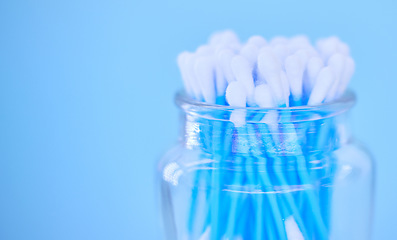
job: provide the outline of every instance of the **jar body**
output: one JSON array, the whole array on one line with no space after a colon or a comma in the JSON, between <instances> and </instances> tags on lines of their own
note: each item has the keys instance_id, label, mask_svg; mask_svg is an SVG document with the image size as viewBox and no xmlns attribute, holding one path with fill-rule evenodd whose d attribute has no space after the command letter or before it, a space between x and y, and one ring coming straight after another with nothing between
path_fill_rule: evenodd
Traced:
<instances>
[{"instance_id":1,"label":"jar body","mask_svg":"<svg viewBox=\"0 0 397 240\"><path fill-rule=\"evenodd\" d=\"M260 119L265 116L276 115L278 120L258 121L247 122L242 126L212 117L188 113L184 110L182 137L178 145L165 154L159 165L159 182L162 216L165 239L173 240L180 239L213 239L339 239L370 239L373 190L373 161L367 151L351 137L348 131L344 114L326 118L320 113L304 114L311 117L302 121L301 116L293 116L289 113L261 114ZM221 115L227 119L231 117L216 113L217 117Z\"/></svg>"}]
</instances>

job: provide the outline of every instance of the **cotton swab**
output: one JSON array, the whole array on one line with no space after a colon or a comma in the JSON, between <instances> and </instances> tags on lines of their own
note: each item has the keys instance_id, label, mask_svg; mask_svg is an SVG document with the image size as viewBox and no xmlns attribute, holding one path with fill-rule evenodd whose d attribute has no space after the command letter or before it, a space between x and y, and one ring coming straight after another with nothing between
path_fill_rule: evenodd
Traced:
<instances>
[{"instance_id":1,"label":"cotton swab","mask_svg":"<svg viewBox=\"0 0 397 240\"><path fill-rule=\"evenodd\" d=\"M306 88L306 92L309 93L311 92L318 75L320 71L324 66L323 60L319 57L313 57L311 58L310 58L307 64L307 71L306 69L307 75L307 81L305 84Z\"/></svg>"},{"instance_id":2,"label":"cotton swab","mask_svg":"<svg viewBox=\"0 0 397 240\"><path fill-rule=\"evenodd\" d=\"M310 53L309 49L305 48L301 49L295 52L294 55L296 55L299 59L302 65L303 69L306 69L306 66L309 58L312 57L313 53Z\"/></svg>"},{"instance_id":3,"label":"cotton swab","mask_svg":"<svg viewBox=\"0 0 397 240\"><path fill-rule=\"evenodd\" d=\"M232 71L231 64L231 60L235 55L235 54L232 50L228 49L223 49L218 52L217 53L216 57L225 78L228 83L235 81L235 78Z\"/></svg>"},{"instance_id":4,"label":"cotton swab","mask_svg":"<svg viewBox=\"0 0 397 240\"><path fill-rule=\"evenodd\" d=\"M216 57L214 60L215 67L214 68L215 72L215 76L216 94L216 95L219 100L219 97L222 98L222 102L220 103L217 102L217 104L224 104L223 98L224 100L224 95L227 85L227 81L222 70L220 63Z\"/></svg>"},{"instance_id":5,"label":"cotton swab","mask_svg":"<svg viewBox=\"0 0 397 240\"><path fill-rule=\"evenodd\" d=\"M279 235L279 239L284 239L283 236L282 224L280 222L280 217L279 208L276 201L273 196L269 196L267 199L270 205L270 209L274 212L273 216L279 216L274 219L272 218L268 218L267 221L275 221L278 233L274 235L273 234L268 225L266 225L268 230L268 238L273 239L275 235ZM255 88L255 99L257 104L262 107L266 106L269 107L273 106L273 99L270 88L265 85L260 85ZM244 96L242 88L237 84L231 84L232 88L228 88L226 97L230 105L235 106L240 106L244 105ZM256 214L256 239L263 239L263 234L262 226L264 217L261 210L263 206L263 198L260 194L254 203L257 209ZM250 124L245 130L240 124L236 126L238 130L239 134L240 141L245 142L246 140L244 136L246 136L251 139L251 142L255 142L255 139L252 139L256 135L254 130ZM256 171L250 167L254 163L249 163L255 158L256 158L263 163L267 163L264 159L258 156L254 156L246 158L247 164L247 168L250 168L247 173L250 182L255 183L255 176L251 176L250 172ZM266 185L271 185L270 180L265 171L264 173L259 176L260 180ZM253 151L260 151L258 149ZM235 207L231 208L235 209ZM251 147L255 148L254 146Z\"/></svg>"},{"instance_id":6,"label":"cotton swab","mask_svg":"<svg viewBox=\"0 0 397 240\"><path fill-rule=\"evenodd\" d=\"M285 69L288 79L292 97L293 101L293 106L297 106L301 105L301 102L303 90L302 86L304 69L305 69L304 62L300 59L298 55L292 55L288 57L287 57L285 61Z\"/></svg>"},{"instance_id":7,"label":"cotton swab","mask_svg":"<svg viewBox=\"0 0 397 240\"><path fill-rule=\"evenodd\" d=\"M259 36L255 35L257 36L253 36L248 39L247 44L252 44L256 46L260 49L261 48L265 46L266 44L267 46L267 42L263 37Z\"/></svg>"},{"instance_id":8,"label":"cotton swab","mask_svg":"<svg viewBox=\"0 0 397 240\"><path fill-rule=\"evenodd\" d=\"M339 43L337 49L337 51L341 53L346 56L349 56L350 52L350 48L349 47L346 43L340 42Z\"/></svg>"},{"instance_id":9,"label":"cotton swab","mask_svg":"<svg viewBox=\"0 0 397 240\"><path fill-rule=\"evenodd\" d=\"M265 84L261 84L257 86L256 85L254 93L255 92L254 96L256 104L261 107L264 108L271 108L275 106L273 97L269 86Z\"/></svg>"},{"instance_id":10,"label":"cotton swab","mask_svg":"<svg viewBox=\"0 0 397 240\"><path fill-rule=\"evenodd\" d=\"M242 55L249 62L252 67L254 67L256 62L259 49L256 45L247 43L242 47L240 51L240 55ZM252 73L251 74L252 76Z\"/></svg>"},{"instance_id":11,"label":"cotton swab","mask_svg":"<svg viewBox=\"0 0 397 240\"><path fill-rule=\"evenodd\" d=\"M271 49L266 47L261 49L258 58L258 67L259 75L265 80L272 90L275 100L278 104L282 106L286 105L284 97L283 88L281 83L280 78L281 65L277 58L271 50Z\"/></svg>"},{"instance_id":12,"label":"cotton swab","mask_svg":"<svg viewBox=\"0 0 397 240\"><path fill-rule=\"evenodd\" d=\"M247 92L243 89L245 89L245 84L239 81L234 81L229 84L226 90L226 99L229 105L235 107L240 107L238 108L246 107Z\"/></svg>"},{"instance_id":13,"label":"cotton swab","mask_svg":"<svg viewBox=\"0 0 397 240\"><path fill-rule=\"evenodd\" d=\"M216 100L216 96L214 82L214 65L212 57L199 57L196 61L194 67L194 72L196 76L197 79L200 79L199 84L203 97L206 102L211 104L215 104Z\"/></svg>"},{"instance_id":14,"label":"cotton swab","mask_svg":"<svg viewBox=\"0 0 397 240\"><path fill-rule=\"evenodd\" d=\"M236 81L229 84L226 90L226 99L230 106L239 107L246 107L247 92L243 89L245 89L245 85L241 82L240 81ZM237 127L243 126L245 123L245 111L241 109L238 109L233 111L230 117L230 119L234 124Z\"/></svg>"},{"instance_id":15,"label":"cotton swab","mask_svg":"<svg viewBox=\"0 0 397 240\"><path fill-rule=\"evenodd\" d=\"M270 42L270 44L274 46L274 45L281 44L286 44L290 41L285 37L281 36L277 36L273 38Z\"/></svg>"},{"instance_id":16,"label":"cotton swab","mask_svg":"<svg viewBox=\"0 0 397 240\"><path fill-rule=\"evenodd\" d=\"M210 45L201 45L203 46L199 46L196 50L195 54L198 56L208 56L212 54L214 50L212 46Z\"/></svg>"},{"instance_id":17,"label":"cotton swab","mask_svg":"<svg viewBox=\"0 0 397 240\"><path fill-rule=\"evenodd\" d=\"M352 76L354 72L355 68L355 64L353 59L349 56L346 59L345 64L344 71L341 78L341 82L338 89L336 97L340 97L345 91Z\"/></svg>"},{"instance_id":18,"label":"cotton swab","mask_svg":"<svg viewBox=\"0 0 397 240\"><path fill-rule=\"evenodd\" d=\"M306 36L302 35L298 35L290 39L289 44L288 42L288 47L292 53L294 53L299 50L302 49L306 48L311 46L310 42Z\"/></svg>"},{"instance_id":19,"label":"cotton swab","mask_svg":"<svg viewBox=\"0 0 397 240\"><path fill-rule=\"evenodd\" d=\"M231 65L232 71L237 81L242 83L246 92L248 105L252 105L253 103L253 93L255 85L254 86L254 81L252 73L253 69L252 65L250 63L247 59L240 55L236 55L238 56L233 57L231 63Z\"/></svg>"},{"instance_id":20,"label":"cotton swab","mask_svg":"<svg viewBox=\"0 0 397 240\"><path fill-rule=\"evenodd\" d=\"M275 107L273 99L272 92L266 85L259 85L255 90L255 97L257 104L261 107ZM292 212L295 217L300 225L301 230L297 230L302 234L307 235L303 222L301 218L298 214L297 208L292 198L289 193L285 193L285 198L287 203L285 208ZM259 128L261 136L266 138L265 142L270 145L272 144L276 145L278 142L277 137L270 138L269 135L276 135L280 134L277 127L272 127L273 134L271 134L265 125L261 124ZM288 185L286 180L279 168L277 164L281 162L282 160L268 149L266 149L267 154L277 162L274 167L274 173L280 185L284 186ZM277 113L271 111L263 117L264 121L270 126L276 123ZM273 206L272 208L274 216L278 216L280 213L276 212L278 208L276 202L274 202L274 199L270 198L269 200ZM282 225L278 222L278 218L274 219L276 222L279 229L279 237L280 239L284 238L283 230L280 230L281 226ZM270 184L269 179L265 171L262 176L265 184ZM286 213L284 209L284 211L284 216ZM272 149L273 147L269 148Z\"/></svg>"},{"instance_id":21,"label":"cotton swab","mask_svg":"<svg viewBox=\"0 0 397 240\"><path fill-rule=\"evenodd\" d=\"M308 103L308 105L316 105L321 104L324 100L328 92L334 81L335 77L335 75L330 67L324 67L319 73L316 81L310 96Z\"/></svg>"},{"instance_id":22,"label":"cotton swab","mask_svg":"<svg viewBox=\"0 0 397 240\"><path fill-rule=\"evenodd\" d=\"M179 68L181 72L182 79L184 84L184 86L188 94L192 96L193 94L194 96L194 92L190 83L188 74L187 69L185 66L186 60L189 56L190 53L185 51L186 52L183 52L178 55L177 62Z\"/></svg>"},{"instance_id":23,"label":"cotton swab","mask_svg":"<svg viewBox=\"0 0 397 240\"><path fill-rule=\"evenodd\" d=\"M336 37L328 37L330 38L322 39L318 40L316 44L319 52L324 61L327 61L331 55L337 52L338 52L338 48L340 44L340 40Z\"/></svg>"},{"instance_id":24,"label":"cotton swab","mask_svg":"<svg viewBox=\"0 0 397 240\"><path fill-rule=\"evenodd\" d=\"M288 107L290 106L289 102L290 92L290 85L288 81L288 79L286 74L282 69L280 72L280 79L283 91L286 107Z\"/></svg>"},{"instance_id":25,"label":"cotton swab","mask_svg":"<svg viewBox=\"0 0 397 240\"><path fill-rule=\"evenodd\" d=\"M331 87L325 100L328 101L332 101L335 97L337 93L341 80L344 69L346 57L340 53L336 53L332 55L328 61L328 65L332 68L335 75L335 79Z\"/></svg>"},{"instance_id":26,"label":"cotton swab","mask_svg":"<svg viewBox=\"0 0 397 240\"><path fill-rule=\"evenodd\" d=\"M229 47L233 48L240 45L240 41L238 37L233 31L227 30L225 31L219 32L212 35L209 40L209 44L213 46L221 45L225 45Z\"/></svg>"},{"instance_id":27,"label":"cotton swab","mask_svg":"<svg viewBox=\"0 0 397 240\"><path fill-rule=\"evenodd\" d=\"M229 85L226 91L226 99L230 106L241 107L245 107L246 103L247 95L245 89L244 91L245 85L241 82L237 81L229 84ZM236 222L236 215L241 209L240 205L242 200L237 196L232 198L229 216L227 227L225 234L225 238L228 239L232 238L235 230ZM242 128L245 124L245 111L242 109L236 109L231 113L230 120L234 123L236 130L240 133L238 138L244 138L244 129ZM235 180L237 184L242 184L242 179L236 176ZM237 156L237 160L241 161L241 157ZM244 142L244 139L239 139L239 142ZM244 148L244 144L240 146ZM245 153L246 149L243 150Z\"/></svg>"},{"instance_id":28,"label":"cotton swab","mask_svg":"<svg viewBox=\"0 0 397 240\"><path fill-rule=\"evenodd\" d=\"M284 66L285 60L285 59L290 53L288 47L284 44L276 44L275 46L274 44L273 51L274 53L277 57L282 66Z\"/></svg>"},{"instance_id":29,"label":"cotton swab","mask_svg":"<svg viewBox=\"0 0 397 240\"><path fill-rule=\"evenodd\" d=\"M187 79L194 93L194 94L193 98L199 101L202 101L203 99L199 82L196 77L194 68L195 62L197 57L193 54L186 54L185 58L184 56L185 63L183 64L185 68L185 72L187 77Z\"/></svg>"}]
</instances>

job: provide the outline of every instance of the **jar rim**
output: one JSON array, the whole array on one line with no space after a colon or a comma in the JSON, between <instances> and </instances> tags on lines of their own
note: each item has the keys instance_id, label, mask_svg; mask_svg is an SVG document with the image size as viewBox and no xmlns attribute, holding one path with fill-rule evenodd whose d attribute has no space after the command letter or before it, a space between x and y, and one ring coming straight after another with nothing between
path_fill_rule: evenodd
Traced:
<instances>
[{"instance_id":1,"label":"jar rim","mask_svg":"<svg viewBox=\"0 0 397 240\"><path fill-rule=\"evenodd\" d=\"M240 109L248 111L259 111L267 112L269 111L286 112L284 111L293 112L322 111L343 112L350 109L355 105L356 101L356 94L349 89L340 97L330 102L324 103L317 105L309 105L289 107L276 107L272 108L252 107L237 107L225 105L213 104L198 101L188 96L184 90L179 90L175 95L175 101L177 105L182 108L186 105L189 105L190 107L197 108L204 110L210 110L227 111L236 110Z\"/></svg>"}]
</instances>

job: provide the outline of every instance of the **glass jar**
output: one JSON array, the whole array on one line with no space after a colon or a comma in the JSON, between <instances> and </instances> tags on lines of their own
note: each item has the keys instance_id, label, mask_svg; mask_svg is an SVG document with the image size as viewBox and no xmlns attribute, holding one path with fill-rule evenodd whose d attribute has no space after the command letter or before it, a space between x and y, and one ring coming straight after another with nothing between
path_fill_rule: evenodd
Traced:
<instances>
[{"instance_id":1,"label":"glass jar","mask_svg":"<svg viewBox=\"0 0 397 240\"><path fill-rule=\"evenodd\" d=\"M218 105L210 105L194 101L181 92L176 95L176 103L180 107L182 122L179 143L165 155L160 162L158 171L161 200L162 219L165 239L169 240L272 239L282 240L321 239L351 240L358 239L370 239L372 211L374 171L374 163L369 153L351 135L347 121L349 111L355 102L354 94L349 92L336 101L324 105L269 109L257 108L236 108Z\"/></svg>"}]
</instances>

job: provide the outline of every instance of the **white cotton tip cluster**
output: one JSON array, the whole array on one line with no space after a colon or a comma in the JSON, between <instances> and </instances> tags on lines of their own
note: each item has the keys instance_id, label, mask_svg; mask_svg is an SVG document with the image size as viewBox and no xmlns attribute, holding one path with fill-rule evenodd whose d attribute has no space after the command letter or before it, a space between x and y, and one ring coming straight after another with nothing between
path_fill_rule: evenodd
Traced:
<instances>
[{"instance_id":1,"label":"white cotton tip cluster","mask_svg":"<svg viewBox=\"0 0 397 240\"><path fill-rule=\"evenodd\" d=\"M216 33L210 37L208 44L198 47L195 52L182 52L178 57L177 61L187 94L197 100L212 104L224 104L225 100L231 106L236 106L234 100L228 99L228 90L239 87L239 97L245 95L244 106L267 107L270 103L274 107L283 107L307 105L316 105L335 100L344 93L354 72L355 66L353 59L349 56L350 48L336 37L331 37L318 40L313 47L308 38L302 35L289 38L279 36L268 41L260 36L252 36L243 44L234 32L229 30Z\"/></svg>"}]
</instances>

